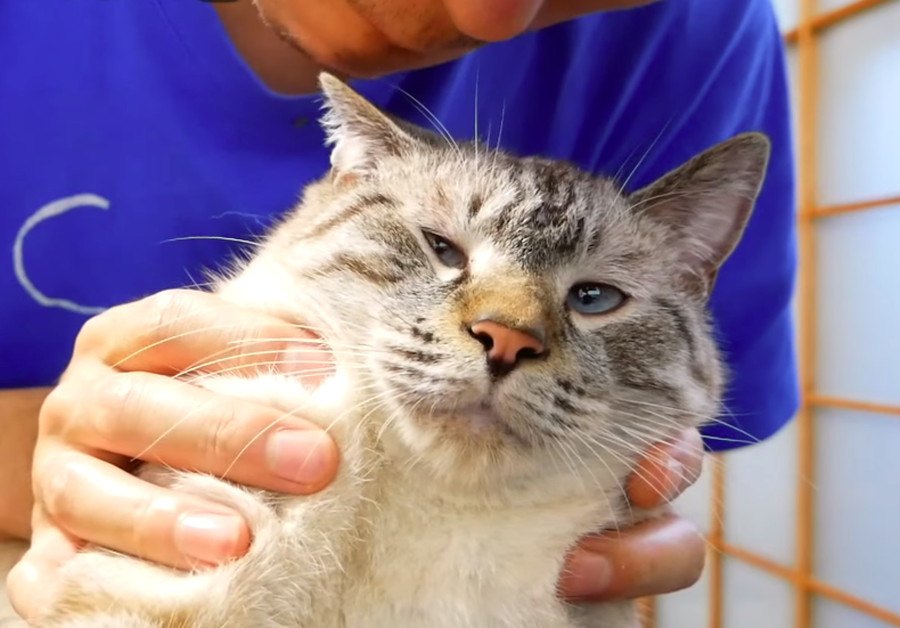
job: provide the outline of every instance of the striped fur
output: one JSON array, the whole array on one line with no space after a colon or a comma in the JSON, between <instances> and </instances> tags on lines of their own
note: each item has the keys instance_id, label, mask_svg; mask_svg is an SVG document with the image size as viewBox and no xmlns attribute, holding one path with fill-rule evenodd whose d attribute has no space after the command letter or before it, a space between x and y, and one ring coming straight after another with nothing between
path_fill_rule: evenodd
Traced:
<instances>
[{"instance_id":1,"label":"striped fur","mask_svg":"<svg viewBox=\"0 0 900 628\"><path fill-rule=\"evenodd\" d=\"M239 508L254 526L254 544L248 557L206 573L178 574L125 557L86 551L68 566L68 583L40 626L73 628L106 616L106 625L149 627L294 626L520 626L625 628L635 621L629 603L571 609L557 599L556 583L565 552L586 532L627 523L641 516L627 508L620 486L647 446L717 415L724 378L704 306L717 269L740 235L765 169L767 144L760 136L742 136L714 148L649 188L629 196L617 183L551 160L515 157L477 145L445 142L387 117L333 78L323 78L329 106L325 120L334 148L331 174L308 188L297 210L217 289L224 299L315 326L333 347L337 373L315 392L276 372L243 379L221 376L204 378L203 385L294 411L328 426L342 449L342 465L336 483L318 495L300 498L267 494L198 475L145 467L148 478ZM482 317L539 334L546 349L503 376L490 374L482 345L467 326ZM608 314L585 316L566 307L568 290L582 281L612 284L628 295L624 306ZM466 262L459 268L444 266L431 249L423 229L458 245Z\"/></svg>"}]
</instances>

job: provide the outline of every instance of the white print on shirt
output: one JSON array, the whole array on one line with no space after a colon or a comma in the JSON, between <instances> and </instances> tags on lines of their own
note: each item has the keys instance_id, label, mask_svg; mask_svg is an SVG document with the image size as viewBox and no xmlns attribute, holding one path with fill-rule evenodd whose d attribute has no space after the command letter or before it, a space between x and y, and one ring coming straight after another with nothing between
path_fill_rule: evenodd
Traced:
<instances>
[{"instance_id":1,"label":"white print on shirt","mask_svg":"<svg viewBox=\"0 0 900 628\"><path fill-rule=\"evenodd\" d=\"M26 237L32 229L45 220L58 216L78 207L93 207L107 211L111 207L108 200L96 195L87 193L62 198L48 203L29 216L18 231L13 247L14 269L18 281L30 296L41 305L45 307L56 307L80 314L91 315L103 312L107 308L83 305L64 298L56 298L47 296L36 287L26 273L23 251Z\"/></svg>"}]
</instances>

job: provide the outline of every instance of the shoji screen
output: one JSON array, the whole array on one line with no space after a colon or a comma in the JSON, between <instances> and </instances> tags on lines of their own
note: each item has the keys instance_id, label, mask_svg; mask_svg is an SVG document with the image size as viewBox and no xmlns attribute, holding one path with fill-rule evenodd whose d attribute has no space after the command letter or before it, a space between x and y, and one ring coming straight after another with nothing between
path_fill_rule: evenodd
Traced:
<instances>
[{"instance_id":1,"label":"shoji screen","mask_svg":"<svg viewBox=\"0 0 900 628\"><path fill-rule=\"evenodd\" d=\"M707 573L696 588L649 603L646 625L664 628L877 628L900 625L900 0L779 0L775 7L789 47L788 62L795 109L796 150L800 175L801 284L797 299L804 402L796 421L768 442L709 461L704 478L678 505L706 530L710 546Z\"/></svg>"}]
</instances>

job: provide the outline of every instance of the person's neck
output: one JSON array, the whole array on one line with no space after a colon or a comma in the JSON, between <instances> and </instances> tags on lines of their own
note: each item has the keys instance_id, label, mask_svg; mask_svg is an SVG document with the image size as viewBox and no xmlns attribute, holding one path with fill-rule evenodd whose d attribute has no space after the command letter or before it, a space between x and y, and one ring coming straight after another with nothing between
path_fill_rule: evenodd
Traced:
<instances>
[{"instance_id":1,"label":"person's neck","mask_svg":"<svg viewBox=\"0 0 900 628\"><path fill-rule=\"evenodd\" d=\"M317 77L322 68L299 49L288 43L265 24L250 0L239 0L235 2L218 2L213 4L222 23L233 44L246 63L262 82L275 92L293 95L313 93L318 90Z\"/></svg>"}]
</instances>

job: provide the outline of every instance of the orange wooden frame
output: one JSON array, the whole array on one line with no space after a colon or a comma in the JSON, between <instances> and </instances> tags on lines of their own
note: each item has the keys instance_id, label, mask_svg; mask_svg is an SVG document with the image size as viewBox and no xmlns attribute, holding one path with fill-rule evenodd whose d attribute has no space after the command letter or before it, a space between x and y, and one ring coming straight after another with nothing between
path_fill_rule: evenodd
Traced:
<instances>
[{"instance_id":1,"label":"orange wooden frame","mask_svg":"<svg viewBox=\"0 0 900 628\"><path fill-rule=\"evenodd\" d=\"M815 380L816 284L814 271L816 266L816 220L852 212L900 205L900 195L827 206L819 206L817 198L817 156L818 34L889 0L859 0L832 11L817 13L815 0L798 0L801 8L799 26L785 34L786 43L797 46L799 70L799 129L798 162L800 277L799 285L801 406L797 414L798 447L796 489L797 493L796 552L792 567L727 542L724 529L726 460L721 456L714 457L712 466L711 519L708 539L711 551L708 563L709 577L709 628L724 628L724 604L723 566L726 557L735 559L791 583L795 589L794 612L794 628L813 628L812 602L814 595L838 602L893 626L900 627L899 614L815 578L813 561L814 539L813 491L815 472L815 412L821 408L839 408L900 417L900 406L835 397L818 392ZM653 628L656 622L655 612L645 618L644 627Z\"/></svg>"}]
</instances>

